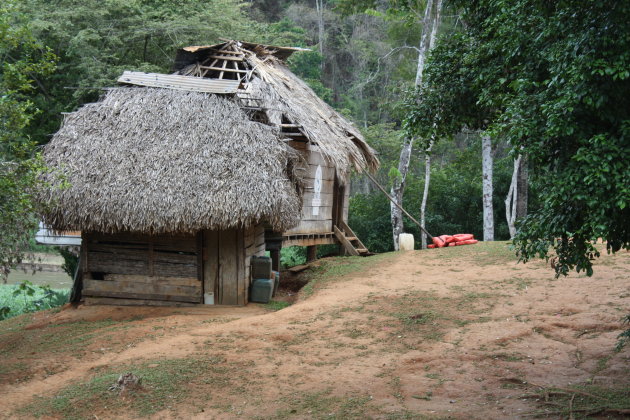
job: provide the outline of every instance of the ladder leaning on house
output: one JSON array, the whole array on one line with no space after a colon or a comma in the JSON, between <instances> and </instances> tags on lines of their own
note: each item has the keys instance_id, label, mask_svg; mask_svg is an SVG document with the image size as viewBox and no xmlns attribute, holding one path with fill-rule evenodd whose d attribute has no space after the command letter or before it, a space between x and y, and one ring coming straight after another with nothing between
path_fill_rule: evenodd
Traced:
<instances>
[{"instance_id":1,"label":"ladder leaning on house","mask_svg":"<svg viewBox=\"0 0 630 420\"><path fill-rule=\"evenodd\" d=\"M373 255L369 251L352 230L342 219L336 226L333 226L335 236L340 243L349 255L354 256L366 256Z\"/></svg>"}]
</instances>

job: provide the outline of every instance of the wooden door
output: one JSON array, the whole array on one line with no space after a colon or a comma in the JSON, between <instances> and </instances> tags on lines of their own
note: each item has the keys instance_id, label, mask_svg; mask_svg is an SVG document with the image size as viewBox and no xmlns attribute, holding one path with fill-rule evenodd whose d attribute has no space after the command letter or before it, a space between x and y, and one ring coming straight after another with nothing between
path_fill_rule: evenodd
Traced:
<instances>
[{"instance_id":1,"label":"wooden door","mask_svg":"<svg viewBox=\"0 0 630 420\"><path fill-rule=\"evenodd\" d=\"M219 231L204 231L204 240L205 255L204 262L204 293L214 293L215 304L228 305L244 305L246 296L246 276L244 264L244 239L242 230L231 229Z\"/></svg>"}]
</instances>

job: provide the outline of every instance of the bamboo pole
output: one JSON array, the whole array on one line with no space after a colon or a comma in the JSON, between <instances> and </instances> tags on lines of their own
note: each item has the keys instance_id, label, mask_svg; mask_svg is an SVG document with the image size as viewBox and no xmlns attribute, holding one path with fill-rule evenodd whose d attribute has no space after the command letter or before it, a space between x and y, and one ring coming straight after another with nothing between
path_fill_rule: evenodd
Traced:
<instances>
[{"instance_id":1,"label":"bamboo pole","mask_svg":"<svg viewBox=\"0 0 630 420\"><path fill-rule=\"evenodd\" d=\"M407 216L416 224L417 224L424 233L432 240L433 236L413 217L400 205L389 195L386 191L372 176L367 170L364 170L365 175L383 192L390 201L394 204Z\"/></svg>"}]
</instances>

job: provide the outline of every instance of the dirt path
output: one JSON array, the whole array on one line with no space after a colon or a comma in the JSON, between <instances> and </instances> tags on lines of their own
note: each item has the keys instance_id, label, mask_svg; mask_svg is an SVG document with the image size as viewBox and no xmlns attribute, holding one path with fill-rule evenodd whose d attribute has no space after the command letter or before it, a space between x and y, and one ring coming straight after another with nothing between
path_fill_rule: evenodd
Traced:
<instances>
[{"instance_id":1,"label":"dirt path","mask_svg":"<svg viewBox=\"0 0 630 420\"><path fill-rule=\"evenodd\" d=\"M613 353L616 337L622 330L621 317L630 312L630 255L602 256L591 279L576 275L555 281L549 267L539 263L518 266L502 244L481 244L476 246L379 256L361 272L337 278L330 276L319 279L312 296L302 296L294 305L274 313L254 304L240 309L188 310L93 308L68 309L46 319L39 319L28 330L0 331L0 356L6 361L0 388L7 417L45 414L59 419L71 412L79 417L116 418L150 415L161 418L416 418L420 416L464 418L517 418L541 409L534 399L522 397L534 391L532 384L569 388L585 383L628 388L630 352ZM145 388L136 395L120 397L102 389L57 395L68 404L55 410L48 397L84 382L127 371L145 372ZM51 347L51 334L71 336ZM72 342L72 335L89 338ZM78 334L77 325L89 329ZM83 319L90 322L62 324Z\"/></svg>"}]
</instances>

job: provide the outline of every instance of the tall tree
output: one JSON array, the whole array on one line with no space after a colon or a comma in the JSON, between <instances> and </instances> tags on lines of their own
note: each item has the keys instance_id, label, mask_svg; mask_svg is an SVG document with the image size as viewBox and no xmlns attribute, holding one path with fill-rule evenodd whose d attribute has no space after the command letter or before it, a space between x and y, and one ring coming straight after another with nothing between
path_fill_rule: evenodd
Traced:
<instances>
[{"instance_id":1,"label":"tall tree","mask_svg":"<svg viewBox=\"0 0 630 420\"><path fill-rule=\"evenodd\" d=\"M551 249L557 254L556 274L566 274L573 269L592 274L592 260L600 254L593 244L602 237L609 252L630 248L630 168L627 164L630 159L630 26L630 3L623 1L606 2L567 0L556 2L534 2L526 0L480 0L472 2L456 0L466 26L438 42L455 49L442 49L428 67L430 85L420 105L411 110L409 124L421 131L430 129L431 122L425 120L419 111L440 110L440 129L448 131L467 125L470 114L477 115L476 121L487 121L488 133L501 137L528 157L532 178L541 199L541 206L519 221L514 242L519 256L525 261L535 257L549 257ZM447 68L443 63L456 64L455 70Z\"/></svg>"},{"instance_id":2,"label":"tall tree","mask_svg":"<svg viewBox=\"0 0 630 420\"><path fill-rule=\"evenodd\" d=\"M219 37L231 37L239 39L255 39L256 35L265 33L261 29L263 25L253 22L246 16L245 3L240 0L214 0L208 3L195 0L183 0L175 3L162 0L85 0L78 2L74 0L21 0L15 4L29 20L33 36L44 44L50 46L59 59L57 72L45 78L37 78L38 95L33 96L33 102L42 112L34 118L28 130L38 142L45 143L60 123L61 112L70 111L83 103L95 100L102 93L102 89L113 85L122 72L128 69L163 72L169 71L176 48L203 43L219 42Z\"/></svg>"},{"instance_id":3,"label":"tall tree","mask_svg":"<svg viewBox=\"0 0 630 420\"><path fill-rule=\"evenodd\" d=\"M494 241L494 226L493 203L493 163L492 140L489 134L484 133L482 136L482 161L483 193L482 202L483 200L483 241Z\"/></svg>"},{"instance_id":4,"label":"tall tree","mask_svg":"<svg viewBox=\"0 0 630 420\"><path fill-rule=\"evenodd\" d=\"M517 206L519 194L519 170L521 166L522 155L519 154L514 161L512 175L508 194L505 200L506 218L511 239L515 237L516 231L515 223L517 216Z\"/></svg>"},{"instance_id":5,"label":"tall tree","mask_svg":"<svg viewBox=\"0 0 630 420\"><path fill-rule=\"evenodd\" d=\"M421 245L422 249L427 249L426 220L426 212L431 176L431 155L435 139L433 134L430 139L428 147L424 150L425 160L425 173L423 193L420 212L421 236ZM429 50L435 45L438 30L441 18L442 0L437 0L436 10L431 32ZM421 81L416 80L416 86L420 86Z\"/></svg>"},{"instance_id":6,"label":"tall tree","mask_svg":"<svg viewBox=\"0 0 630 420\"><path fill-rule=\"evenodd\" d=\"M2 124L0 128L0 277L5 281L10 269L22 260L28 248L33 231L37 226L37 206L34 196L38 184L38 174L43 169L34 149L35 144L25 133L25 129L38 111L31 100L37 78L50 74L55 69L55 56L32 36L26 17L18 11L15 2L7 1L0 8L0 120Z\"/></svg>"},{"instance_id":7,"label":"tall tree","mask_svg":"<svg viewBox=\"0 0 630 420\"><path fill-rule=\"evenodd\" d=\"M317 15L318 37L319 51L322 56L324 55L324 41L325 37L324 16L324 0L315 0Z\"/></svg>"},{"instance_id":8,"label":"tall tree","mask_svg":"<svg viewBox=\"0 0 630 420\"><path fill-rule=\"evenodd\" d=\"M407 136L404 140L400 154L398 169L393 180L391 191L391 196L394 201L390 204L392 231L393 241L395 250L399 250L399 237L404 228L403 218L402 212L399 207L403 204L403 196L406 184L407 175L409 170L412 149L414 141L414 136ZM421 86L423 77L427 53L430 49L430 35L432 28L432 15L434 0L427 0L425 7L422 23L422 34L418 51L417 68L416 72L415 85L417 87Z\"/></svg>"}]
</instances>

